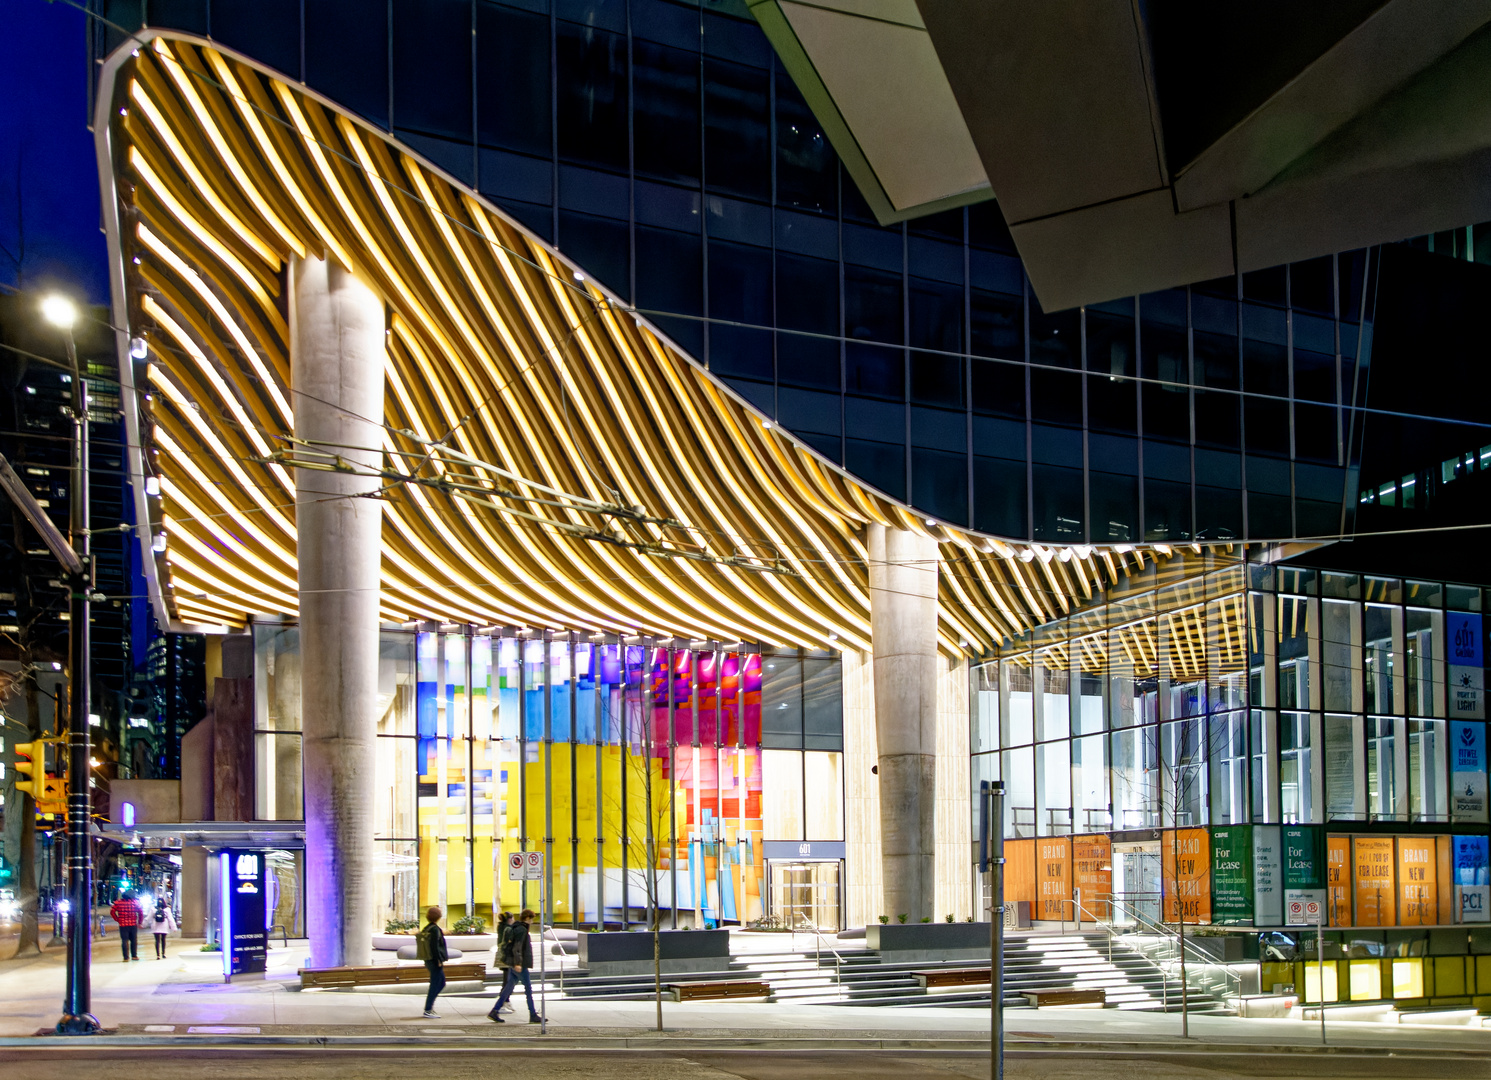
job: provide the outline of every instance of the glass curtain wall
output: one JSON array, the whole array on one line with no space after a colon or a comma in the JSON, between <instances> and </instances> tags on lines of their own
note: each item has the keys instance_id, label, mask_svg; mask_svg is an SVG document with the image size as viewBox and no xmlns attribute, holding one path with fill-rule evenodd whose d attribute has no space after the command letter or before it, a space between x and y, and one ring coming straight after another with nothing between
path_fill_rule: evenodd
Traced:
<instances>
[{"instance_id":1,"label":"glass curtain wall","mask_svg":"<svg viewBox=\"0 0 1491 1080\"><path fill-rule=\"evenodd\" d=\"M1482 592L1477 588L1309 569L1235 564L1217 567L1190 581L1109 597L1063 620L1046 625L972 669L971 705L973 780L1004 778L1008 835L1015 838L1124 830L1248 824L1323 824L1338 822L1486 822L1483 677L1480 647Z\"/></svg>"},{"instance_id":2,"label":"glass curtain wall","mask_svg":"<svg viewBox=\"0 0 1491 1080\"><path fill-rule=\"evenodd\" d=\"M462 627L422 631L384 630L381 638L378 741L375 759L378 925L415 920L426 905L439 904L454 919L538 906L546 888L555 923L594 928L640 925L655 901L666 927L745 923L765 916L763 840L843 840L842 695L836 654L686 649L572 638L568 635L494 636ZM257 681L256 783L259 817L300 818L298 633L291 625L256 625ZM547 869L544 883L507 881L506 857L523 851L544 851Z\"/></svg>"},{"instance_id":3,"label":"glass curtain wall","mask_svg":"<svg viewBox=\"0 0 1491 1080\"><path fill-rule=\"evenodd\" d=\"M1251 764L1246 751L1246 620L1243 567L1218 563L1211 571L1182 582L1163 583L1152 568L1133 588L1047 626L993 660L972 666L971 723L974 780L1003 778L1006 784L1006 826L1010 837L1050 836L1200 825L1213 820L1246 820Z\"/></svg>"},{"instance_id":4,"label":"glass curtain wall","mask_svg":"<svg viewBox=\"0 0 1491 1080\"><path fill-rule=\"evenodd\" d=\"M774 421L871 484L933 516L1002 536L1079 543L1335 534L1355 511L1360 420L1353 421L1372 336L1377 258L1359 250L1054 314L1041 309L995 202L880 227L780 59L740 0L183 0L94 0L90 44L100 60L143 24L212 36L359 114L517 218L636 308Z\"/></svg>"}]
</instances>

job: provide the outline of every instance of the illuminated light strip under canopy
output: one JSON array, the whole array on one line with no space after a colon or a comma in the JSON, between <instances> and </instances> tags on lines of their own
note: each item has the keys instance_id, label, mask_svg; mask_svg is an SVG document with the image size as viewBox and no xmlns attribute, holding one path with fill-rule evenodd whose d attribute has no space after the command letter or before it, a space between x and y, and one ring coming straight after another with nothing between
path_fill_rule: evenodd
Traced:
<instances>
[{"instance_id":1,"label":"illuminated light strip under canopy","mask_svg":"<svg viewBox=\"0 0 1491 1080\"><path fill-rule=\"evenodd\" d=\"M96 127L115 275L116 320L150 343L154 394L126 413L133 443L148 449L130 471L162 474L167 551L150 557L151 525L140 526L158 618L167 626L242 625L252 613L295 613L282 565L295 546L293 503L265 446L290 451L286 401L293 407L283 270L292 253L341 261L382 295L389 311L382 468L403 473L424 458L421 478L492 476L461 462L480 461L590 503L640 508L643 516L617 532L649 550L578 537L598 520L580 505L545 507L552 524L525 519L534 504L498 496L474 501L433 485L385 484L384 617L824 647L870 646L866 526L873 523L930 536L939 543L940 646L946 654L977 653L1069 613L1139 571L1173 581L1212 561L1158 547L1052 547L1002 540L937 522L857 481L778 428L524 228L384 135L303 88L195 38L147 31L137 50L121 49L105 65ZM122 340L123 385L137 381ZM431 440L443 440L453 453L425 458ZM137 482L138 520L150 522L150 509Z\"/></svg>"}]
</instances>

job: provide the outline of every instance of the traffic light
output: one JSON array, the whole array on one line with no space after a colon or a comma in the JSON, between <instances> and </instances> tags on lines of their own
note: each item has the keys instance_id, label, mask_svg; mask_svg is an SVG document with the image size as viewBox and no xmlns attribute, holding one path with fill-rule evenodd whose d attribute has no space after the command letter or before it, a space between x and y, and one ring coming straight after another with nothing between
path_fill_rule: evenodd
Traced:
<instances>
[{"instance_id":1,"label":"traffic light","mask_svg":"<svg viewBox=\"0 0 1491 1080\"><path fill-rule=\"evenodd\" d=\"M26 793L38 800L45 795L45 743L42 739L34 742L13 744L16 755L15 771L26 779L18 779L14 785L17 790Z\"/></svg>"},{"instance_id":2,"label":"traffic light","mask_svg":"<svg viewBox=\"0 0 1491 1080\"><path fill-rule=\"evenodd\" d=\"M33 797L38 815L65 815L67 811L68 791L67 782L64 778L47 775L45 771L45 745L62 741L57 736L13 745L17 756L14 769L26 779L16 781L15 788Z\"/></svg>"}]
</instances>

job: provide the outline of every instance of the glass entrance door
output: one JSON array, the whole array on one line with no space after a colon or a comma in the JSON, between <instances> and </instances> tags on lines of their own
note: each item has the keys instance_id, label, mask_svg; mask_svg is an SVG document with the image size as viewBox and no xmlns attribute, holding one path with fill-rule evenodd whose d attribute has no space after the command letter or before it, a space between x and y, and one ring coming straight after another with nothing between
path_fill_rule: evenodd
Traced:
<instances>
[{"instance_id":1,"label":"glass entrance door","mask_svg":"<svg viewBox=\"0 0 1491 1080\"><path fill-rule=\"evenodd\" d=\"M841 928L841 896L842 860L806 861L768 860L769 912L782 927L796 930L815 929L836 932Z\"/></svg>"},{"instance_id":2,"label":"glass entrance door","mask_svg":"<svg viewBox=\"0 0 1491 1080\"><path fill-rule=\"evenodd\" d=\"M1161 890L1161 856L1158 842L1113 845L1114 873L1113 877L1115 897L1125 903L1115 906L1114 923L1126 923L1134 921L1133 915L1155 922L1159 922Z\"/></svg>"}]
</instances>

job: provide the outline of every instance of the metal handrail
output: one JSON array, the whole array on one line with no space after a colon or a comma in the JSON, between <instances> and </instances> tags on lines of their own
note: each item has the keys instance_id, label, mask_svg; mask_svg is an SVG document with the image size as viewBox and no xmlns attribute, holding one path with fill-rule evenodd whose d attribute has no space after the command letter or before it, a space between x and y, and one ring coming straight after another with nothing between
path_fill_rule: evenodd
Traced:
<instances>
[{"instance_id":1,"label":"metal handrail","mask_svg":"<svg viewBox=\"0 0 1491 1080\"><path fill-rule=\"evenodd\" d=\"M1221 971L1225 984L1233 992L1220 995L1225 998L1241 999L1243 995L1242 978L1227 965L1204 953L1191 941L1183 939L1179 932L1171 929L1168 924L1150 918L1125 899L1110 894L1106 902L1113 908L1122 909L1141 930L1174 943L1183 951L1186 957L1200 964L1206 971ZM1159 966L1167 961L1151 959ZM1176 961L1172 959L1167 962L1172 966Z\"/></svg>"},{"instance_id":2,"label":"metal handrail","mask_svg":"<svg viewBox=\"0 0 1491 1080\"><path fill-rule=\"evenodd\" d=\"M835 960L835 983L842 991L842 957L834 946L830 944L829 949ZM815 927L813 932L815 937L815 964L821 968L821 949L823 935L821 929Z\"/></svg>"}]
</instances>

